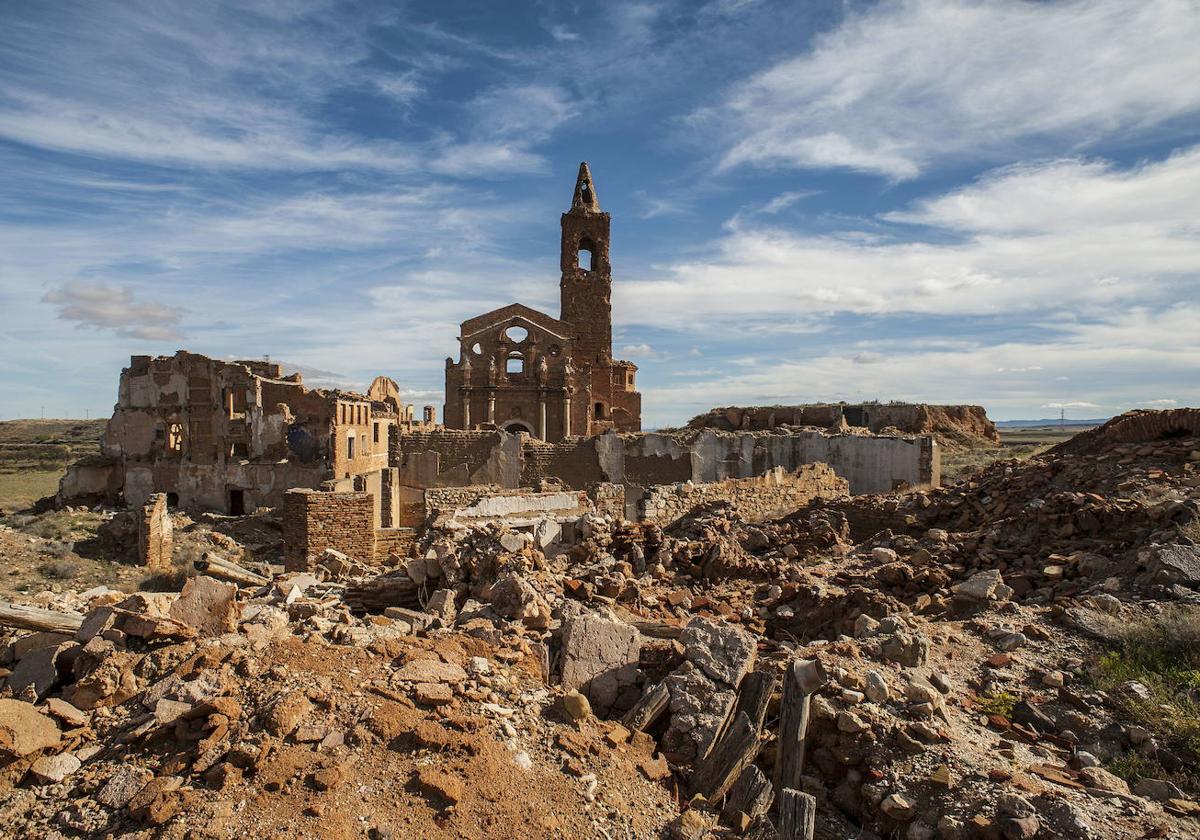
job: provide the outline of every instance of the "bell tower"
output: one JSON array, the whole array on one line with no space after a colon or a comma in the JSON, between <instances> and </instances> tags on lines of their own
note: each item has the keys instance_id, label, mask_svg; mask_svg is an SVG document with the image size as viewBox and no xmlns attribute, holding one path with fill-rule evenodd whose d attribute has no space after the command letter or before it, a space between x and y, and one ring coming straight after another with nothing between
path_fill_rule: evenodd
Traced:
<instances>
[{"instance_id":1,"label":"bell tower","mask_svg":"<svg viewBox=\"0 0 1200 840\"><path fill-rule=\"evenodd\" d=\"M561 216L561 320L573 326L575 337L575 357L579 363L594 368L610 365L612 360L611 293L611 267L609 261L610 215L601 210L588 164L584 161L580 165L570 210Z\"/></svg>"}]
</instances>

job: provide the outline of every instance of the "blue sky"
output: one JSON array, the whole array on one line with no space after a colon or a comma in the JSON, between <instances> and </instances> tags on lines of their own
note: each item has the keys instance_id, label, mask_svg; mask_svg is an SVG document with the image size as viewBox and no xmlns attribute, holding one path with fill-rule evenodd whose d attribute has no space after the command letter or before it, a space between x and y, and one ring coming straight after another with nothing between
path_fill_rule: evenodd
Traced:
<instances>
[{"instance_id":1,"label":"blue sky","mask_svg":"<svg viewBox=\"0 0 1200 840\"><path fill-rule=\"evenodd\" d=\"M455 353L458 322L514 300L557 314L558 215L568 206L579 160L590 161L601 203L613 216L615 354L639 363L647 426L676 424L714 405L874 399L983 403L994 418L1105 415L1131 408L1200 404L1200 5L1192 0L1053 2L776 2L772 0L577 3L83 2L0 3L0 417L108 415L128 356L186 349L221 357L270 357L301 367L313 384L364 384L379 372L396 378L412 402L441 404L444 357Z\"/></svg>"}]
</instances>

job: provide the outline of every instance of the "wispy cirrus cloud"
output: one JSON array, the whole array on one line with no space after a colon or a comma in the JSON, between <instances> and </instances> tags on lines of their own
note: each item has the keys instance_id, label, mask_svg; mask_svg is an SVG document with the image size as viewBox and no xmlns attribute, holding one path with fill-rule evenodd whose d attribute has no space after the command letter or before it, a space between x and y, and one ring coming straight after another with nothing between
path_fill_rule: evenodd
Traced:
<instances>
[{"instance_id":1,"label":"wispy cirrus cloud","mask_svg":"<svg viewBox=\"0 0 1200 840\"><path fill-rule=\"evenodd\" d=\"M627 317L671 323L778 322L780 312L882 314L900 312L971 315L1051 311L1071 307L1097 308L1121 301L1164 302L1200 287L1200 242L1193 208L1200 205L1200 147L1191 147L1161 161L1123 168L1101 160L1067 159L1007 168L984 175L974 183L917 202L907 210L889 213L862 226L814 236L738 218L710 256L670 265L659 278L617 287Z\"/></svg>"},{"instance_id":2,"label":"wispy cirrus cloud","mask_svg":"<svg viewBox=\"0 0 1200 840\"><path fill-rule=\"evenodd\" d=\"M785 59L733 86L722 105L696 113L696 119L723 127L729 140L721 159L721 166L844 167L906 180L943 159L1001 159L1021 146L1046 151L1068 144L1087 145L1102 137L1122 136L1200 115L1200 88L1177 81L1200 76L1200 8L1186 0L1152 0L1132 5L1122 0L1074 0L1052 3L975 3L962 0L907 0L873 5L848 15L801 54Z\"/></svg>"}]
</instances>

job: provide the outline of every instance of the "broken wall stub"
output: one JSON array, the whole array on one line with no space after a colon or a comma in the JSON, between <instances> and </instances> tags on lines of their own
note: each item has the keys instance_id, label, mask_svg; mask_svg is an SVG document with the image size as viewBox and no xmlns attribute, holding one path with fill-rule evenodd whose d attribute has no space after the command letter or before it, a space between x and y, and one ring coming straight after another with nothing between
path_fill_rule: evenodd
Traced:
<instances>
[{"instance_id":1,"label":"broken wall stub","mask_svg":"<svg viewBox=\"0 0 1200 840\"><path fill-rule=\"evenodd\" d=\"M729 502L738 517L751 522L762 521L789 513L817 498L829 499L849 494L849 482L837 475L826 463L803 465L791 474L778 467L759 477L726 480L709 483L684 483L649 487L639 504L639 518L666 527L699 506L718 501Z\"/></svg>"},{"instance_id":2,"label":"broken wall stub","mask_svg":"<svg viewBox=\"0 0 1200 840\"><path fill-rule=\"evenodd\" d=\"M290 571L308 571L313 559L326 549L334 549L363 564L372 565L375 561L374 503L370 494L363 492L327 492L298 488L286 492L283 507L283 536L285 567Z\"/></svg>"},{"instance_id":3,"label":"broken wall stub","mask_svg":"<svg viewBox=\"0 0 1200 840\"><path fill-rule=\"evenodd\" d=\"M427 520L446 528L462 528L475 527L492 522L504 522L510 527L531 526L548 519L557 522L573 522L596 509L585 491L562 491L534 492L526 489L514 490L469 487L429 489L425 492Z\"/></svg>"},{"instance_id":4,"label":"broken wall stub","mask_svg":"<svg viewBox=\"0 0 1200 840\"><path fill-rule=\"evenodd\" d=\"M151 494L141 508L138 520L138 555L140 564L153 571L169 571L172 566L173 536L173 526L168 507L166 494Z\"/></svg>"},{"instance_id":5,"label":"broken wall stub","mask_svg":"<svg viewBox=\"0 0 1200 840\"><path fill-rule=\"evenodd\" d=\"M451 429L439 429L394 435L390 445L391 465L398 470L397 480L401 484L414 487L453 487L477 484L516 488L521 484L521 439L519 435L496 431L467 431Z\"/></svg>"}]
</instances>

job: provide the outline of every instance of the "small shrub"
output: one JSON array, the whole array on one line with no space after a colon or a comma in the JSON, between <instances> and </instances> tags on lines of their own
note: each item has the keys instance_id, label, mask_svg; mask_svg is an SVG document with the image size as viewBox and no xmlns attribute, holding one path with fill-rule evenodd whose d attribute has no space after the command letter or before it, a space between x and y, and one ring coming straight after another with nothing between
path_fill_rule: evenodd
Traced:
<instances>
[{"instance_id":1,"label":"small shrub","mask_svg":"<svg viewBox=\"0 0 1200 840\"><path fill-rule=\"evenodd\" d=\"M1019 700L1017 696L1009 692L1002 691L998 692L987 693L980 698L979 708L987 714L1001 715L1007 719L1012 717L1013 708Z\"/></svg>"},{"instance_id":2,"label":"small shrub","mask_svg":"<svg viewBox=\"0 0 1200 840\"><path fill-rule=\"evenodd\" d=\"M1162 746L1183 755L1200 755L1200 609L1193 607L1175 607L1154 618L1129 626L1117 647L1100 658L1089 675L1095 687L1109 693L1113 703L1131 720L1149 729ZM1200 790L1200 772L1195 768L1169 774L1155 762L1136 755L1125 755L1115 760L1113 772L1133 781L1140 777L1169 778L1185 789ZM1148 699L1141 698L1125 687L1132 680L1146 687Z\"/></svg>"},{"instance_id":3,"label":"small shrub","mask_svg":"<svg viewBox=\"0 0 1200 840\"><path fill-rule=\"evenodd\" d=\"M77 576L80 572L80 568L78 564L68 559L61 558L48 561L39 565L39 572L45 577L52 580L70 580Z\"/></svg>"}]
</instances>

